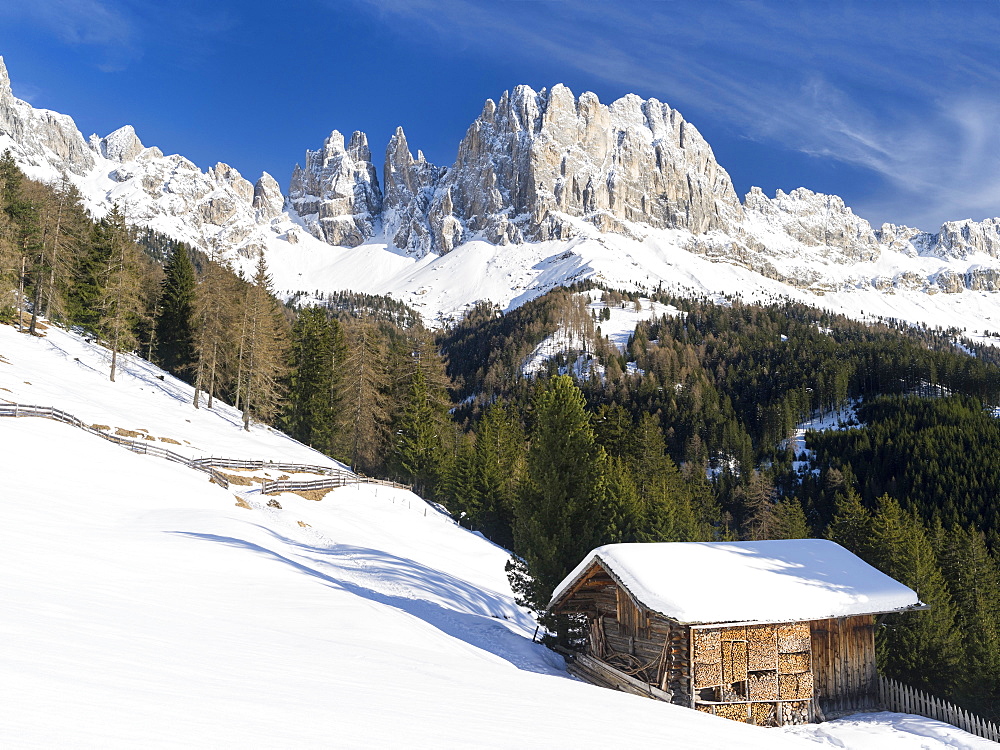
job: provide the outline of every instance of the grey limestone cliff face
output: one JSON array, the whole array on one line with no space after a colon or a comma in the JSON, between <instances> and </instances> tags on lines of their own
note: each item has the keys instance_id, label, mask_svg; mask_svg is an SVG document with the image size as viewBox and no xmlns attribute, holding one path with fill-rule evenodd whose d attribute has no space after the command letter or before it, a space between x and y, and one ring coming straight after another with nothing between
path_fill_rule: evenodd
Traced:
<instances>
[{"instance_id":1,"label":"grey limestone cliff face","mask_svg":"<svg viewBox=\"0 0 1000 750\"><path fill-rule=\"evenodd\" d=\"M276 180L269 173L264 172L254 185L253 190L252 207L258 211L258 216L261 221L277 218L283 213L284 205L284 197Z\"/></svg>"},{"instance_id":2,"label":"grey limestone cliff face","mask_svg":"<svg viewBox=\"0 0 1000 750\"><path fill-rule=\"evenodd\" d=\"M307 151L304 169L297 164L292 175L289 192L289 201L313 235L333 245L352 247L359 245L374 234L382 206L382 195L365 134L355 131L346 147L342 133L334 130L318 151Z\"/></svg>"},{"instance_id":3,"label":"grey limestone cliff face","mask_svg":"<svg viewBox=\"0 0 1000 750\"><path fill-rule=\"evenodd\" d=\"M83 175L95 166L93 154L71 118L48 110L37 109L13 96L8 72L2 57L0 57L0 134L8 134L18 150L19 161L37 166L55 163L67 171Z\"/></svg>"},{"instance_id":4,"label":"grey limestone cliff face","mask_svg":"<svg viewBox=\"0 0 1000 750\"><path fill-rule=\"evenodd\" d=\"M943 223L937 235L908 227L889 224L884 224L878 234L880 241L892 249L910 255L931 255L943 258L959 258L964 259L977 254L981 254L1000 259L1000 218L991 218L978 222L970 220L951 221Z\"/></svg>"},{"instance_id":5,"label":"grey limestone cliff face","mask_svg":"<svg viewBox=\"0 0 1000 750\"><path fill-rule=\"evenodd\" d=\"M461 227L463 237L434 238L438 252L457 240L476 234L493 243L562 239L575 233L573 219L582 219L605 231L628 232L627 223L666 228L683 228L699 235L741 218L742 210L729 177L697 130L665 104L631 95L604 106L593 93L583 93L578 99L562 84L539 92L521 85L495 103L489 100L459 146L457 160L439 184L427 218L432 226L451 216Z\"/></svg>"},{"instance_id":6,"label":"grey limestone cliff face","mask_svg":"<svg viewBox=\"0 0 1000 750\"><path fill-rule=\"evenodd\" d=\"M306 168L295 168L290 189L290 202L314 234L332 244L354 246L372 235L380 207L387 241L415 255L446 252L474 236L496 244L568 238L578 232L580 219L604 231L629 233L629 225L686 229L699 235L741 220L743 211L729 178L698 131L667 105L631 95L605 106L590 92L577 98L562 85L537 92L523 85L502 96L498 104L490 99L460 144L455 164L448 168L432 165L420 153L414 158L401 128L389 141L383 168L384 199L371 168L366 138L357 132L346 147L336 130L320 150L307 152Z\"/></svg>"},{"instance_id":7,"label":"grey limestone cliff face","mask_svg":"<svg viewBox=\"0 0 1000 750\"><path fill-rule=\"evenodd\" d=\"M383 183L384 191L382 219L388 241L398 248L417 255L423 255L434 248L444 252L453 247L445 232L435 231L429 210L436 190L448 169L430 164L419 150L416 159L410 152L403 129L399 127L391 138L387 147L383 170Z\"/></svg>"},{"instance_id":8,"label":"grey limestone cliff face","mask_svg":"<svg viewBox=\"0 0 1000 750\"><path fill-rule=\"evenodd\" d=\"M125 125L102 139L95 135L91 135L90 142L92 149L107 159L121 163L132 161L143 151L144 147L131 125Z\"/></svg>"},{"instance_id":9,"label":"grey limestone cliff face","mask_svg":"<svg viewBox=\"0 0 1000 750\"><path fill-rule=\"evenodd\" d=\"M944 222L936 238L934 250L936 254L942 257L966 258L979 252L994 258L1000 258L1000 218L992 218L979 222L968 220Z\"/></svg>"}]
</instances>

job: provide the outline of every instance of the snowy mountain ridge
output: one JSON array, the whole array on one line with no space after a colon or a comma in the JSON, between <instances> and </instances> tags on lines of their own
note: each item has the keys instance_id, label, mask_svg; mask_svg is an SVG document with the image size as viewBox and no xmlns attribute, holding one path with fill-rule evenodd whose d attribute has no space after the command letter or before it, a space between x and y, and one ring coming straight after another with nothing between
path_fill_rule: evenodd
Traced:
<instances>
[{"instance_id":1,"label":"snowy mountain ridge","mask_svg":"<svg viewBox=\"0 0 1000 750\"><path fill-rule=\"evenodd\" d=\"M28 176L53 182L63 173L78 186L90 211L99 216L117 202L129 220L204 249L223 251L247 271L256 253L264 251L281 294L305 293L306 299L341 289L392 295L419 308L429 322L448 322L481 298L509 308L561 284L588 278L621 288L795 299L857 317L884 315L932 325L954 325L978 334L994 329L1000 276L1000 219L948 221L936 234L888 223L876 230L838 198L801 188L769 197L755 187L740 201L730 179L697 129L667 104L630 95L605 106L590 92L576 97L563 85L537 91L522 85L485 106L461 142L453 166L437 166L412 152L401 127L388 142L380 180L366 136L356 131L348 140L336 130L292 172L288 197L266 172L254 184L222 162L204 172L186 158L144 146L130 126L87 141L68 116L34 108L14 96L0 57L0 148L9 148Z\"/></svg>"}]
</instances>

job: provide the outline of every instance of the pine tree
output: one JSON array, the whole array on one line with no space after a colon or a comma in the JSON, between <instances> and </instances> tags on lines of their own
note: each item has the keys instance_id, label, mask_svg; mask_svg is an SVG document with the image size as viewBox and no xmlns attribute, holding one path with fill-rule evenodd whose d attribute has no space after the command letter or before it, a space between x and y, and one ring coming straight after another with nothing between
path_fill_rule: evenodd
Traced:
<instances>
[{"instance_id":1,"label":"pine tree","mask_svg":"<svg viewBox=\"0 0 1000 750\"><path fill-rule=\"evenodd\" d=\"M368 320L361 320L348 331L348 353L344 376L344 399L338 422L338 455L347 459L354 470L363 469L369 471L378 466L385 442L389 417L385 392L388 387L385 345L374 323Z\"/></svg>"},{"instance_id":2,"label":"pine tree","mask_svg":"<svg viewBox=\"0 0 1000 750\"><path fill-rule=\"evenodd\" d=\"M525 471L525 434L523 426L510 405L505 402L495 402L486 410L477 428L474 452L474 499L478 507L476 520L489 538L509 548L514 545L513 530L515 507Z\"/></svg>"},{"instance_id":3,"label":"pine tree","mask_svg":"<svg viewBox=\"0 0 1000 750\"><path fill-rule=\"evenodd\" d=\"M604 526L602 543L617 543L638 541L643 524L643 504L637 488L635 479L627 463L622 459L608 456L605 466L605 495L603 513L603 519L596 518L593 520Z\"/></svg>"},{"instance_id":4,"label":"pine tree","mask_svg":"<svg viewBox=\"0 0 1000 750\"><path fill-rule=\"evenodd\" d=\"M988 551L984 536L980 531L958 527L946 531L938 524L934 531L942 571L955 604L957 629L963 640L964 658L956 693L958 701L991 719L1000 716L1000 567Z\"/></svg>"},{"instance_id":5,"label":"pine tree","mask_svg":"<svg viewBox=\"0 0 1000 750\"><path fill-rule=\"evenodd\" d=\"M859 495L852 489L848 489L843 493L837 495L834 504L834 515L826 531L826 538L838 543L863 559L870 562L874 553L872 546L872 515L864 506Z\"/></svg>"},{"instance_id":6,"label":"pine tree","mask_svg":"<svg viewBox=\"0 0 1000 750\"><path fill-rule=\"evenodd\" d=\"M437 489L437 498L445 504L453 516L468 517L470 527L484 532L487 537L501 543L491 535L491 530L484 527L482 511L475 486L476 472L475 442L473 437L452 426L450 450L446 451L442 464L441 479Z\"/></svg>"},{"instance_id":7,"label":"pine tree","mask_svg":"<svg viewBox=\"0 0 1000 750\"><path fill-rule=\"evenodd\" d=\"M182 376L190 372L196 362L195 339L195 309L196 281L194 268L187 247L175 242L171 255L164 268L165 274L158 303L155 324L155 354L161 366L173 374Z\"/></svg>"},{"instance_id":8,"label":"pine tree","mask_svg":"<svg viewBox=\"0 0 1000 750\"><path fill-rule=\"evenodd\" d=\"M233 367L236 349L234 342L237 317L237 310L234 300L245 294L246 282L240 280L234 275L217 249L213 247L196 288L194 311L196 324L194 344L196 359L193 406L200 409L200 396L203 391L208 393L207 408L212 409L215 395Z\"/></svg>"},{"instance_id":9,"label":"pine tree","mask_svg":"<svg viewBox=\"0 0 1000 750\"><path fill-rule=\"evenodd\" d=\"M289 385L285 420L290 434L306 444L333 455L335 423L343 401L343 372L347 355L344 335L341 324L323 308L311 306L300 311L292 329L292 343L290 353Z\"/></svg>"},{"instance_id":10,"label":"pine tree","mask_svg":"<svg viewBox=\"0 0 1000 750\"><path fill-rule=\"evenodd\" d=\"M806 539L812 537L812 533L810 529L801 503L795 498L783 498L774 505L769 539Z\"/></svg>"},{"instance_id":11,"label":"pine tree","mask_svg":"<svg viewBox=\"0 0 1000 750\"><path fill-rule=\"evenodd\" d=\"M885 673L915 687L947 696L957 684L961 649L959 634L955 627L955 608L926 530L915 514L903 510L897 501L887 496L879 498L878 511L872 515L870 548L868 562L915 591L922 601L929 606L928 610L889 616L880 638L880 661Z\"/></svg>"},{"instance_id":12,"label":"pine tree","mask_svg":"<svg viewBox=\"0 0 1000 750\"><path fill-rule=\"evenodd\" d=\"M102 279L99 309L98 329L111 351L110 381L115 380L118 357L120 353L134 350L138 344L135 328L144 310L142 287L141 268L137 250L126 226L124 216L116 205L106 219L108 250L107 265Z\"/></svg>"},{"instance_id":13,"label":"pine tree","mask_svg":"<svg viewBox=\"0 0 1000 750\"><path fill-rule=\"evenodd\" d=\"M446 422L445 412L435 408L426 379L418 368L413 374L403 410L396 422L394 433L394 446L395 460L405 480L411 482L416 493L433 495L435 485L440 475L443 457L442 435Z\"/></svg>"},{"instance_id":14,"label":"pine tree","mask_svg":"<svg viewBox=\"0 0 1000 750\"><path fill-rule=\"evenodd\" d=\"M634 438L636 449L631 458L633 471L640 499L641 520L636 530L636 542L654 542L695 541L708 537L697 516L687 484L676 465L667 453L665 441L657 418L647 413L642 415Z\"/></svg>"},{"instance_id":15,"label":"pine tree","mask_svg":"<svg viewBox=\"0 0 1000 750\"><path fill-rule=\"evenodd\" d=\"M244 429L249 431L251 419L267 422L278 413L283 392L283 380L285 373L287 337L284 318L271 290L272 283L262 251L258 257L253 283L247 288L244 304L243 324L241 337L237 401L242 407Z\"/></svg>"},{"instance_id":16,"label":"pine tree","mask_svg":"<svg viewBox=\"0 0 1000 750\"><path fill-rule=\"evenodd\" d=\"M605 478L607 455L596 442L582 394L569 376L558 376L551 379L534 400L534 425L527 457L526 483L517 504L514 529L515 549L524 560L534 581L530 602L536 607L544 607L554 588L586 553L606 540L608 533Z\"/></svg>"},{"instance_id":17,"label":"pine tree","mask_svg":"<svg viewBox=\"0 0 1000 750\"><path fill-rule=\"evenodd\" d=\"M30 195L24 176L7 149L0 160L0 205L6 224L3 243L5 286L10 283L10 290L4 297L9 301L4 306L15 310L18 317L18 327L22 327L21 311L24 306L24 286L29 272L35 272L44 255L37 197Z\"/></svg>"},{"instance_id":18,"label":"pine tree","mask_svg":"<svg viewBox=\"0 0 1000 750\"><path fill-rule=\"evenodd\" d=\"M106 274L111 262L112 250L111 229L106 218L91 226L81 254L77 259L67 293L66 308L69 322L96 334L98 330L100 315L100 308Z\"/></svg>"},{"instance_id":19,"label":"pine tree","mask_svg":"<svg viewBox=\"0 0 1000 750\"><path fill-rule=\"evenodd\" d=\"M753 470L748 482L737 489L736 498L741 505L743 517L744 538L751 540L759 540L772 538L775 510L776 491L773 484L767 475L757 470Z\"/></svg>"}]
</instances>

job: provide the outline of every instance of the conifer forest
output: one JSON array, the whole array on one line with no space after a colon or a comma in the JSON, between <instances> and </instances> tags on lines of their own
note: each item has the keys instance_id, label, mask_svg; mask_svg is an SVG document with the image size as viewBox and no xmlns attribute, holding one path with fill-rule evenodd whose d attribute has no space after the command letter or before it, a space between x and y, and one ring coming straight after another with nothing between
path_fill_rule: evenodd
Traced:
<instances>
[{"instance_id":1,"label":"conifer forest","mask_svg":"<svg viewBox=\"0 0 1000 750\"><path fill-rule=\"evenodd\" d=\"M25 179L8 152L0 162L0 319L32 336L43 319L98 339L112 352L108 375L113 381L120 356L142 356L196 387L193 407L211 410L218 399L242 411L244 427L265 422L363 473L409 483L417 493L444 506L457 520L513 552L508 574L523 601L541 614L555 585L595 546L613 542L762 540L822 537L836 541L916 591L929 610L881 619L877 637L882 672L994 719L1000 718L1000 473L1000 352L960 340L956 331L905 326L889 319L870 325L795 303L756 304L675 297L651 289L644 295L677 311L639 324L622 352L600 333L605 314L593 312L579 292L598 293L607 310L635 303L639 295L585 285L558 289L508 312L481 302L450 328L431 331L414 311L390 298L344 292L309 302L276 299L263 254L250 278L235 272L220 251L203 253L150 231L135 232L118 209L93 222L69 181L47 186ZM808 418L842 414L843 429L809 432L801 449L790 438ZM524 361L544 340L566 336L540 372L525 375Z\"/></svg>"}]
</instances>

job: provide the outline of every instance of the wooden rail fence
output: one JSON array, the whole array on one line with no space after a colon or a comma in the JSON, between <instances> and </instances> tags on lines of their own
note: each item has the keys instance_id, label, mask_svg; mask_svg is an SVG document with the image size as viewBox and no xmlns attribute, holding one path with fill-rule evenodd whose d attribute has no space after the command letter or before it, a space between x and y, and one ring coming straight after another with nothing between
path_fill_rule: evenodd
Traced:
<instances>
[{"instance_id":1,"label":"wooden rail fence","mask_svg":"<svg viewBox=\"0 0 1000 750\"><path fill-rule=\"evenodd\" d=\"M310 480L262 480L262 494L276 494L282 492L290 492L329 489L345 486L349 484L373 484L401 489L410 490L411 486L345 472L340 472L326 479Z\"/></svg>"},{"instance_id":2,"label":"wooden rail fence","mask_svg":"<svg viewBox=\"0 0 1000 750\"><path fill-rule=\"evenodd\" d=\"M288 491L342 487L349 484L369 483L407 489L411 487L384 480L379 480L354 474L336 467L258 460L246 460L211 457L191 458L142 440L135 440L108 433L90 426L71 414L53 407L23 404L0 404L0 417L37 417L51 419L71 425L135 452L155 456L178 463L210 475L215 482L228 489L230 483L228 479L219 469L269 469L299 473L325 474L329 478L309 481L281 480L274 481L262 480L262 495Z\"/></svg>"},{"instance_id":3,"label":"wooden rail fence","mask_svg":"<svg viewBox=\"0 0 1000 750\"><path fill-rule=\"evenodd\" d=\"M878 676L878 694L881 707L889 711L914 714L941 721L960 728L970 733L1000 743L1000 726L973 714L947 701L935 697L894 680Z\"/></svg>"}]
</instances>

